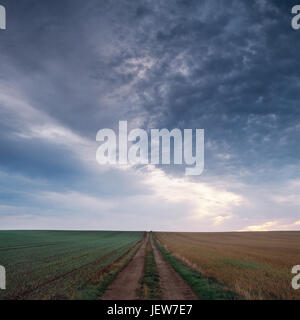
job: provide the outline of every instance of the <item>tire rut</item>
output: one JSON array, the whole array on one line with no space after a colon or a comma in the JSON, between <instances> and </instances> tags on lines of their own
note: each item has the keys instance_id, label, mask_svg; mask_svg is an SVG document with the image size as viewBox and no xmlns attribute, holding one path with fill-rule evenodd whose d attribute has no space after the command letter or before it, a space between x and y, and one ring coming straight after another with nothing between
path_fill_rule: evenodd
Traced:
<instances>
[{"instance_id":1,"label":"tire rut","mask_svg":"<svg viewBox=\"0 0 300 320\"><path fill-rule=\"evenodd\" d=\"M149 239L149 235L148 232L141 246L130 262L128 264L117 276L116 278L100 298L100 300L137 300L138 298L137 291L140 285L140 280L142 277L144 269L144 265L146 253L146 246Z\"/></svg>"},{"instance_id":2,"label":"tire rut","mask_svg":"<svg viewBox=\"0 0 300 320\"><path fill-rule=\"evenodd\" d=\"M162 300L196 300L198 299L196 295L189 286L186 282L173 268L165 259L159 250L153 242L151 236L150 239L154 254L160 279L160 285L162 292Z\"/></svg>"}]
</instances>

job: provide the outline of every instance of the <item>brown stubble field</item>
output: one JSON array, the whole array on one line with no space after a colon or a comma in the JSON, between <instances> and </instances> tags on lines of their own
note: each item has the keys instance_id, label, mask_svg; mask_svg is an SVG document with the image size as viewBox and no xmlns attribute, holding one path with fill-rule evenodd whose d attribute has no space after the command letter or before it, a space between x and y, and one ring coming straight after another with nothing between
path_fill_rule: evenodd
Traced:
<instances>
[{"instance_id":1,"label":"brown stubble field","mask_svg":"<svg viewBox=\"0 0 300 320\"><path fill-rule=\"evenodd\" d=\"M215 279L237 293L241 299L300 299L300 290L294 290L291 285L291 281L294 275L291 272L292 266L300 264L300 232L294 232L241 232L219 233L180 233L158 232L155 233L159 241L175 256L180 259L183 263L196 270L206 277Z\"/></svg>"}]
</instances>

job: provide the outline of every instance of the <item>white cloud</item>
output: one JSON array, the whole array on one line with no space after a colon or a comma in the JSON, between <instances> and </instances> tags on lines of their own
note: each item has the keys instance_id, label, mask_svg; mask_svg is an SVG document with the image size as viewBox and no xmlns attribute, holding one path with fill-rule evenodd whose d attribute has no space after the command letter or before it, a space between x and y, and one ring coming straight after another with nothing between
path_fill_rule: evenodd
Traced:
<instances>
[{"instance_id":1,"label":"white cloud","mask_svg":"<svg viewBox=\"0 0 300 320\"><path fill-rule=\"evenodd\" d=\"M225 220L232 216L232 209L244 203L244 198L240 195L215 186L208 183L194 181L185 176L183 177L175 177L169 176L162 170L148 165L144 178L147 185L151 186L155 196L158 199L162 198L172 203L185 203L190 212L185 213L185 216L193 219L214 218L219 217L216 221L221 224L221 217Z\"/></svg>"},{"instance_id":2,"label":"white cloud","mask_svg":"<svg viewBox=\"0 0 300 320\"><path fill-rule=\"evenodd\" d=\"M252 213L260 212L264 215L264 207L266 202L271 207L277 204L284 206L292 205L299 206L300 196L299 192L300 180L292 180L285 186L274 191L266 192L266 186L256 187L251 196L243 186L234 185L238 191L232 191L232 185L223 177L221 182L217 179L210 179L208 183L202 178L196 181L185 176L181 177L175 177L167 174L162 170L151 165L138 170L130 165L114 168L98 165L95 156L97 146L96 142L82 137L56 121L45 113L39 110L26 101L26 99L10 88L4 87L0 84L0 98L1 106L5 113L13 116L20 125L15 133L22 139L40 139L48 143L63 145L95 175L100 177L102 172L109 170L123 171L129 184L139 181L140 185L145 188L145 192L135 196L121 197L116 193L112 198L105 198L101 195L96 196L70 189L68 192L60 193L49 191L30 196L43 202L46 212L48 207L53 209L52 213L61 211L61 218L57 215L54 221L65 221L64 213L73 211L74 215L83 213L93 220L93 215L99 224L113 214L115 220L112 220L110 225L118 224L118 216L121 220L128 215L147 220L146 213L150 215L152 207L167 219L173 213L173 225L180 223L180 228L191 229L198 231L214 230L214 228L221 228L230 221L237 219L242 220L244 214L250 219ZM251 225L241 226L241 230L255 231L289 229L299 227L299 221L286 223L279 219L270 219L272 212L263 217L253 217ZM25 207L22 219L28 217L31 208ZM219 153L219 158L230 159L232 155L224 153ZM134 64L143 63L145 68L152 67L143 61L130 61ZM12 208L6 208L2 206L0 211L13 213ZM160 218L155 217L153 222L149 221L148 225L155 225ZM215 150L213 143L209 141L208 145L210 149ZM21 218L22 211L19 207L16 211ZM44 220L39 217L39 227ZM261 219L265 219L263 223L258 223ZM231 228L236 229L233 223ZM135 212L138 208L139 212Z\"/></svg>"},{"instance_id":3,"label":"white cloud","mask_svg":"<svg viewBox=\"0 0 300 320\"><path fill-rule=\"evenodd\" d=\"M300 221L291 222L289 223L285 221L277 220L273 220L275 221L267 221L260 225L254 225L248 226L238 231L274 231L279 230L277 231L290 230L299 230L300 222Z\"/></svg>"},{"instance_id":4,"label":"white cloud","mask_svg":"<svg viewBox=\"0 0 300 320\"><path fill-rule=\"evenodd\" d=\"M0 83L0 106L6 114L10 115L14 119L16 124L20 124L18 127L17 125L13 134L19 138L28 140L33 139L37 139L42 140L47 143L62 145L71 153L75 155L80 161L91 169L98 172L105 171L109 168L97 166L95 155L97 147L96 141L89 140L75 133L70 129L61 124L47 114L29 103L26 98L17 91Z\"/></svg>"}]
</instances>

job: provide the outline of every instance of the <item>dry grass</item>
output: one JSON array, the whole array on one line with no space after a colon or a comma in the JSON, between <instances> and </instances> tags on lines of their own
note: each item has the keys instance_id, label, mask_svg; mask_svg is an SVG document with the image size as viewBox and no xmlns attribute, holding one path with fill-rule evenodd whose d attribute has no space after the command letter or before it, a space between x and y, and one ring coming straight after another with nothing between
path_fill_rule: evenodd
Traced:
<instances>
[{"instance_id":1,"label":"dry grass","mask_svg":"<svg viewBox=\"0 0 300 320\"><path fill-rule=\"evenodd\" d=\"M260 232L230 233L168 233L160 232L155 234L164 246L185 264L209 278L213 278L222 283L245 299L300 299L300 290L294 290L291 286L291 281L293 276L291 272L292 266L300 264L300 232Z\"/></svg>"}]
</instances>

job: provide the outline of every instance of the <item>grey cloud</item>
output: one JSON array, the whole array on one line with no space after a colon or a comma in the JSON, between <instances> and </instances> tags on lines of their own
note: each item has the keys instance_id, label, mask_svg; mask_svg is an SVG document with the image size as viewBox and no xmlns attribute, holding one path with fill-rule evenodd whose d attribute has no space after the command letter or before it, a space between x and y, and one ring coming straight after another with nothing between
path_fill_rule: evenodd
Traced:
<instances>
[{"instance_id":1,"label":"grey cloud","mask_svg":"<svg viewBox=\"0 0 300 320\"><path fill-rule=\"evenodd\" d=\"M147 130L152 126L159 128L206 128L206 154L205 173L199 180L215 177L234 176L241 182L265 187L269 184L280 183L300 176L299 167L300 152L299 107L300 92L298 79L300 68L298 53L300 49L299 35L290 26L292 1L271 0L243 1L238 0L142 1L100 1L92 0L85 2L74 0L41 1L33 0L11 1L2 0L9 13L8 32L0 34L0 84L4 83L12 87L23 96L26 101L58 123L84 138L94 142L97 130L105 127L116 128L119 120L129 120L132 125L139 121ZM12 141L12 137L22 125L12 116L1 112L1 169L52 180L47 188L60 190L73 189L102 197L123 197L152 192L144 186L124 174L112 173L94 176L73 154L66 154L64 149L43 141ZM163 168L169 174L182 174L175 168Z\"/></svg>"}]
</instances>

